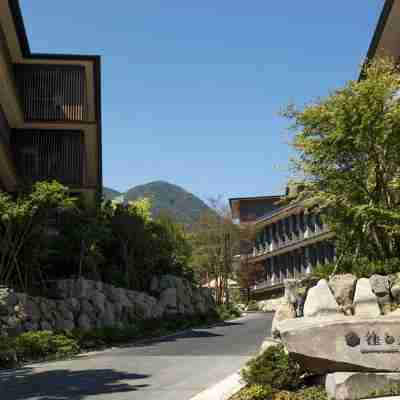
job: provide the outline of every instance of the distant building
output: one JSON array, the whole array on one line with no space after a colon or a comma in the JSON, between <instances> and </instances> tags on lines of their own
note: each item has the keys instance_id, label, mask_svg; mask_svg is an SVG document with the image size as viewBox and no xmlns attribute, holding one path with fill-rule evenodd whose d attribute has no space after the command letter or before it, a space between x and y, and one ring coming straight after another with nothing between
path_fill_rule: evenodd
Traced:
<instances>
[{"instance_id":1,"label":"distant building","mask_svg":"<svg viewBox=\"0 0 400 400\"><path fill-rule=\"evenodd\" d=\"M0 189L13 193L22 184L30 184L38 181L55 179L69 187L72 194L83 199L88 206L94 204L97 195L101 195L102 185L101 128L101 101L100 60L99 56L75 55L33 54L30 50L18 0L0 0ZM74 29L72 20L70 29Z\"/></svg>"},{"instance_id":2,"label":"distant building","mask_svg":"<svg viewBox=\"0 0 400 400\"><path fill-rule=\"evenodd\" d=\"M252 227L256 233L252 248L249 252L241 254L242 261L261 264L265 272L263 279L252 288L251 295L257 298L267 298L283 291L283 279L301 279L309 276L317 265L334 262L335 256L335 249L332 243L333 234L322 221L318 212L306 209L301 202L283 205L284 196L264 196L266 197L235 198L229 199L233 218L238 220L240 224Z\"/></svg>"}]
</instances>

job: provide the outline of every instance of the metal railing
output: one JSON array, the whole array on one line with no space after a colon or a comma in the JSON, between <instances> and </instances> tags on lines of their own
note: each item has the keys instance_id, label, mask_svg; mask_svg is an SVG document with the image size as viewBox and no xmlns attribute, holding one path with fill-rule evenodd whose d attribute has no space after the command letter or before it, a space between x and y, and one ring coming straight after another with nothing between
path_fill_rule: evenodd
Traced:
<instances>
[{"instance_id":1,"label":"metal railing","mask_svg":"<svg viewBox=\"0 0 400 400\"><path fill-rule=\"evenodd\" d=\"M303 232L298 230L298 233L292 232L291 235L286 235L284 240L281 238L273 240L269 243L264 243L264 245L258 248L256 247L253 248L253 252L248 255L251 258L257 257L262 255L267 254L272 252L301 242L305 240L330 232L327 226L323 224L322 228L315 228L313 232L309 227Z\"/></svg>"}]
</instances>

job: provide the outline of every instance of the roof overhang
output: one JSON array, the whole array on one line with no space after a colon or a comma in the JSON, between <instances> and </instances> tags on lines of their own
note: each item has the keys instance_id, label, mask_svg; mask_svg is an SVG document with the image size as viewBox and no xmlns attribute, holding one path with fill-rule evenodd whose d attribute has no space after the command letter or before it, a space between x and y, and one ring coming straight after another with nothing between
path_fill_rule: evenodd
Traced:
<instances>
[{"instance_id":1,"label":"roof overhang","mask_svg":"<svg viewBox=\"0 0 400 400\"><path fill-rule=\"evenodd\" d=\"M370 60L377 56L393 57L397 61L400 57L400 2L395 0L386 0L371 42L366 58Z\"/></svg>"},{"instance_id":2,"label":"roof overhang","mask_svg":"<svg viewBox=\"0 0 400 400\"><path fill-rule=\"evenodd\" d=\"M231 211L233 220L234 219L239 219L240 217L240 204L243 202L248 202L264 200L268 202L275 202L281 200L282 196L273 195L275 196L264 196L246 197L230 198L229 201Z\"/></svg>"}]
</instances>

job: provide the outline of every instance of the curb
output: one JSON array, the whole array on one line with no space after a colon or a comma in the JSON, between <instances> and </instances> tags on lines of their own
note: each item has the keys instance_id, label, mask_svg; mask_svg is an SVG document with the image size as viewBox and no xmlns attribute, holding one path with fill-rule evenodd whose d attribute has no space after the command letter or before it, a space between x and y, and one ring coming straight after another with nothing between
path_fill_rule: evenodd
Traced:
<instances>
[{"instance_id":1,"label":"curb","mask_svg":"<svg viewBox=\"0 0 400 400\"><path fill-rule=\"evenodd\" d=\"M239 371L229 376L223 380L193 397L189 400L228 400L235 394L247 385L242 381Z\"/></svg>"}]
</instances>

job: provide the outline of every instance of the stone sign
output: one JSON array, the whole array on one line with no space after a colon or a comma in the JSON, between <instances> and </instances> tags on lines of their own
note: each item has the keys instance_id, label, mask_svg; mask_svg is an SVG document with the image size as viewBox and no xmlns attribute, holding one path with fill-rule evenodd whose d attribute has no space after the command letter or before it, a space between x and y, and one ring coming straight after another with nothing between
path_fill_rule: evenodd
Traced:
<instances>
[{"instance_id":1,"label":"stone sign","mask_svg":"<svg viewBox=\"0 0 400 400\"><path fill-rule=\"evenodd\" d=\"M323 318L301 318L282 322L279 326L280 335L289 352L312 371L321 374L338 371L365 371L376 372L393 371L400 372L400 356L391 353L400 353L400 316L371 318L345 317L333 319Z\"/></svg>"},{"instance_id":2,"label":"stone sign","mask_svg":"<svg viewBox=\"0 0 400 400\"><path fill-rule=\"evenodd\" d=\"M369 331L361 337L355 332L350 332L346 334L345 338L347 345L353 348L360 345L360 351L363 353L395 353L400 352L400 337L397 337L391 333L386 331L383 334L379 329Z\"/></svg>"}]
</instances>

